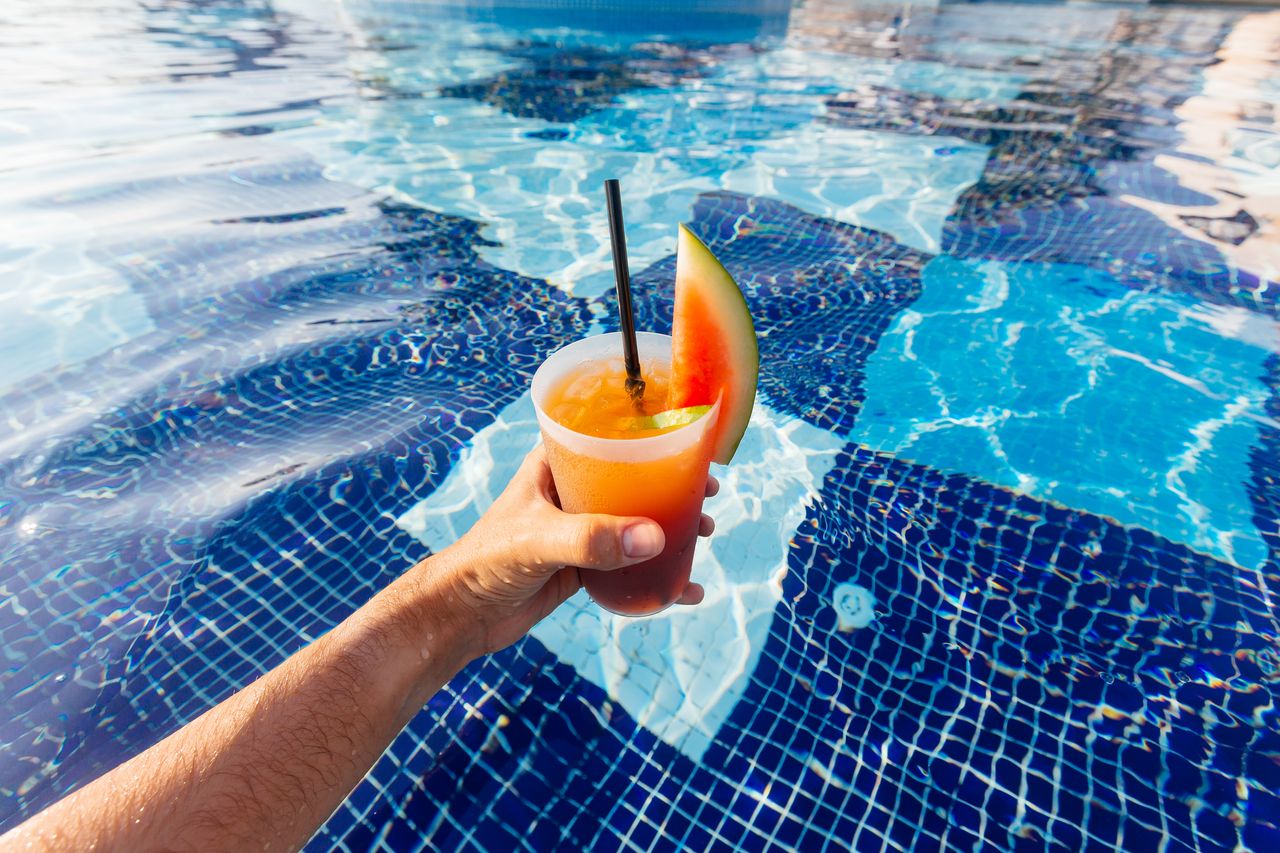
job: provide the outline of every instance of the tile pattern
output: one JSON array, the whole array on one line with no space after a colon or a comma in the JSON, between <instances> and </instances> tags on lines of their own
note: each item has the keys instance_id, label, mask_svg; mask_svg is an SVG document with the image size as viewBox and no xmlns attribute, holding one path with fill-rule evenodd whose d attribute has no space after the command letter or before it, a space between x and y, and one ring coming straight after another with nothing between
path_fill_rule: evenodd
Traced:
<instances>
[{"instance_id":1,"label":"tile pattern","mask_svg":"<svg viewBox=\"0 0 1280 853\"><path fill-rule=\"evenodd\" d=\"M783 597L747 692L699 763L658 740L532 639L470 667L428 703L313 841L313 849L966 849L1265 848L1280 841L1275 590L1280 589L1280 432L1264 426L1249 487L1270 560L1255 572L1224 564L1136 528L848 444L791 540ZM588 302L479 259L480 224L324 184L316 166L279 163L216 167L182 178L193 220L171 230L156 222L100 250L167 326L87 365L8 392L2 406L21 446L0 465L0 563L5 564L0 743L0 828L14 822L198 714L340 619L422 551L392 520L442 481L465 442L523 389L545 354L612 313L608 299ZM1142 108L1137 88L1119 94L1087 88L1059 98L1028 89L1013 107L979 108L884 89L831 99L829 121L963 137L972 117L993 153L987 172L952 213L946 250L975 258L1057 260L1102 265L1136 286L1164 286L1275 316L1276 290L1113 199L1122 186L1187 201L1187 191L1147 161L1148 144L1169 144L1171 93ZM881 334L918 297L924 256L877 232L823 219L767 198L713 192L696 200L692 224L743 281L767 357L761 387L770 407L841 435L850 429L863 400L862 367ZM666 85L704 73L691 51L655 71L662 58L561 51L530 43L511 51L531 68L446 93L483 100L510 112L567 124L641 85ZM173 192L169 181L121 185L78 209L116 212ZM876 621L842 632L832 596L846 582L872 592ZM1194 69L1153 56L1139 60L1183 89ZM645 324L662 328L663 290L645 287ZM1192 26L1182 55L1199 45L1203 65L1219 35ZM859 34L875 56L897 56L902 42ZM1280 420L1280 360L1270 359L1271 415ZM671 277L669 258L636 276L649 286ZM246 48L234 71L260 73L262 62ZM267 54L285 43L273 29Z\"/></svg>"},{"instance_id":2,"label":"tile pattern","mask_svg":"<svg viewBox=\"0 0 1280 853\"><path fill-rule=\"evenodd\" d=\"M1273 391L1267 406L1267 413L1272 421L1260 430L1260 439L1253 456L1254 475L1250 490L1255 510L1254 518L1260 535L1267 546L1270 556L1269 565L1272 571L1280 570L1280 471L1276 470L1276 460L1280 458L1280 353L1269 358L1264 382ZM1274 585L1267 588L1269 595L1280 594Z\"/></svg>"},{"instance_id":3,"label":"tile pattern","mask_svg":"<svg viewBox=\"0 0 1280 853\"><path fill-rule=\"evenodd\" d=\"M625 52L612 51L596 46L530 41L503 48L503 54L521 64L518 69L499 73L487 79L442 87L438 92L443 97L466 98L487 103L517 117L535 118L554 123L572 123L614 104L621 95L641 89L670 87L701 78L714 65L716 50L691 50L680 44L643 43Z\"/></svg>"},{"instance_id":4,"label":"tile pattern","mask_svg":"<svg viewBox=\"0 0 1280 853\"><path fill-rule=\"evenodd\" d=\"M1190 238L1123 197L1132 193L1160 203L1183 205L1212 204L1214 199L1181 186L1173 175L1151 163L1155 155L1173 148L1178 138L1174 108L1187 97L1186 78L1207 61L1208 44L1204 55L1179 54L1186 65L1173 64L1156 76L1149 65L1166 59L1153 58L1082 91L1071 91L1056 79L1037 79L1011 103L998 105L868 87L830 99L828 121L840 126L881 129L913 135L950 135L992 146L982 178L960 197L943 230L943 250L952 256L1091 265L1136 288L1165 287L1221 304L1237 305L1276 316L1280 285L1231 265L1211 243ZM1252 232L1246 211L1227 221L1188 221L1214 239L1239 244ZM1153 76L1162 84L1151 90Z\"/></svg>"},{"instance_id":5,"label":"tile pattern","mask_svg":"<svg viewBox=\"0 0 1280 853\"><path fill-rule=\"evenodd\" d=\"M849 445L793 539L782 603L745 696L697 765L634 724L596 685L583 681L531 639L479 666L440 695L370 776L396 817L383 835L381 820L335 816L314 845L362 849L374 838L390 849L531 849L635 846L641 849L817 848L836 840L853 848L1144 849L1166 842L1226 850L1241 842L1254 849L1280 839L1273 755L1277 747L1276 615L1261 591L1280 583L1276 567L1248 574L1137 529ZM868 628L841 632L832 596L837 584L865 584L878 602L876 621Z\"/></svg>"},{"instance_id":6,"label":"tile pattern","mask_svg":"<svg viewBox=\"0 0 1280 853\"><path fill-rule=\"evenodd\" d=\"M779 661L776 671L761 674L722 733L725 762L757 755L752 771L777 774L829 808L832 835L873 847L882 839L913 848L1017 847L1146 849L1166 840L1218 849L1276 840L1275 770L1259 759L1276 748L1275 716L1280 688L1270 673L1278 621L1264 590L1280 581L1274 566L1256 574L1214 561L1144 531L849 446L797 534L782 603L766 653ZM878 602L878 621L868 629L841 634L830 599L834 584L851 581L869 588Z\"/></svg>"},{"instance_id":7,"label":"tile pattern","mask_svg":"<svg viewBox=\"0 0 1280 853\"><path fill-rule=\"evenodd\" d=\"M0 536L0 555L10 571L10 608L22 617L0 623L9 662L5 687L13 713L2 730L7 749L0 786L23 794L9 818L23 815L223 698L341 618L423 552L392 524L416 494L440 484L462 445L523 389L546 354L587 329L586 305L545 284L490 267L474 258L475 223L385 202L373 206L376 217L335 234L348 252L261 278L258 291L219 301L238 332L277 325L300 313L316 337L265 354L229 345L207 348L203 382L191 383L184 368L120 402L68 440L57 441L0 469L8 499ZM168 265L157 263L155 301L169 300ZM157 357L144 349L135 365L116 364L115 381ZM196 258L185 249L174 260L217 266L216 249ZM59 775L49 781L39 774L56 763Z\"/></svg>"}]
</instances>

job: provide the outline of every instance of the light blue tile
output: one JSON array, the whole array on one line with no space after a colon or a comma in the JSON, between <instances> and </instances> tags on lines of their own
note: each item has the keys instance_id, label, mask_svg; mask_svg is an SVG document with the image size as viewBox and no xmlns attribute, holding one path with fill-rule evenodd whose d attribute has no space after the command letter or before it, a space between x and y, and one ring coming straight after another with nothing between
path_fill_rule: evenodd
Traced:
<instances>
[{"instance_id":1,"label":"light blue tile","mask_svg":"<svg viewBox=\"0 0 1280 853\"><path fill-rule=\"evenodd\" d=\"M1172 294L1129 291L1101 272L1071 265L1018 265L958 260L943 256L925 267L923 296L889 329L867 367L867 397L853 437L860 442L933 466L969 474L1144 527L1218 557L1255 567L1266 557L1244 486L1251 478L1247 456L1255 444L1268 392L1260 382L1266 337L1248 334L1251 324Z\"/></svg>"}]
</instances>

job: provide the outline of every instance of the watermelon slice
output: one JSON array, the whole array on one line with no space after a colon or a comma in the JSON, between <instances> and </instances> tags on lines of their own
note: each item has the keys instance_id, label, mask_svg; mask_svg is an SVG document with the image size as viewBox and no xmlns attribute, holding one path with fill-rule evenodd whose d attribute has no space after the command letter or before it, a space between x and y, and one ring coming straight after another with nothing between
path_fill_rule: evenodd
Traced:
<instances>
[{"instance_id":1,"label":"watermelon slice","mask_svg":"<svg viewBox=\"0 0 1280 853\"><path fill-rule=\"evenodd\" d=\"M668 396L668 409L710 405L721 399L721 411L715 429L713 461L728 465L746 429L755 397L760 357L754 325L742 292L717 258L686 226L680 225L678 235L672 341L672 373Z\"/></svg>"}]
</instances>

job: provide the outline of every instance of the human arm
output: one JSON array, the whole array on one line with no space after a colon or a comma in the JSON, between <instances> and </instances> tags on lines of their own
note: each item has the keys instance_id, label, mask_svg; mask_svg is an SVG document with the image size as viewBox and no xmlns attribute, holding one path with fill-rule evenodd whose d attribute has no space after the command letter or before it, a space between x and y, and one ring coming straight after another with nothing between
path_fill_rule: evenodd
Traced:
<instances>
[{"instance_id":1,"label":"human arm","mask_svg":"<svg viewBox=\"0 0 1280 853\"><path fill-rule=\"evenodd\" d=\"M514 642L579 588L576 566L610 569L638 562L662 550L662 529L648 519L566 514L558 509L550 474L540 448L531 453L512 482L476 526L457 543L417 564L323 637L180 730L17 827L0 842L33 849L182 850L298 849L359 781L388 744L431 695L471 660ZM695 604L703 593L693 584L682 601ZM702 533L710 533L710 520L704 517Z\"/></svg>"}]
</instances>

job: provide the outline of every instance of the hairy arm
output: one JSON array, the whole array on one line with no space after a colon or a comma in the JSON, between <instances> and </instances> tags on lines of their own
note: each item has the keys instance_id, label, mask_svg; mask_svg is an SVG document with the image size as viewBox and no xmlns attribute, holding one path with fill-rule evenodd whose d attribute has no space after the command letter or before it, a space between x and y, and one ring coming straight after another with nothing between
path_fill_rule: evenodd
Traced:
<instances>
[{"instance_id":1,"label":"hairy arm","mask_svg":"<svg viewBox=\"0 0 1280 853\"><path fill-rule=\"evenodd\" d=\"M662 550L662 529L648 519L566 514L559 510L542 451L537 449L491 509L461 541L413 567L330 632L185 727L15 828L0 843L33 849L186 850L299 849L360 780L404 725L440 687L474 658L513 643L580 587L576 566L611 569L637 562ZM691 585L683 601L694 604L702 597L701 588ZM710 533L711 521L704 517L702 533Z\"/></svg>"},{"instance_id":2,"label":"hairy arm","mask_svg":"<svg viewBox=\"0 0 1280 853\"><path fill-rule=\"evenodd\" d=\"M149 850L292 849L300 847L337 806L426 699L480 651L465 623L449 615L463 606L444 580L452 567L438 565L455 555L441 554L422 563L325 636L187 726L31 819L5 841L47 849Z\"/></svg>"}]
</instances>

